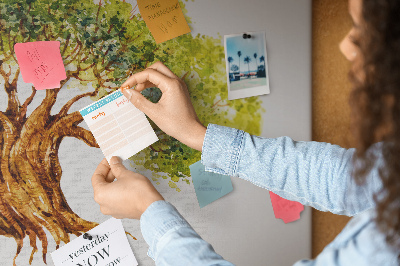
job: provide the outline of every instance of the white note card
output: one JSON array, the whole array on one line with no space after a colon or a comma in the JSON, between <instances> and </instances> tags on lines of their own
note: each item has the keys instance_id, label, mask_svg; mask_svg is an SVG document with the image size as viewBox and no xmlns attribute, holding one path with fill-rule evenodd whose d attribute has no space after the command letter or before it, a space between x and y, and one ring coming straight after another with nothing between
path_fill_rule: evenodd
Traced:
<instances>
[{"instance_id":1,"label":"white note card","mask_svg":"<svg viewBox=\"0 0 400 266\"><path fill-rule=\"evenodd\" d=\"M139 110L124 96L120 90L118 90L84 108L80 112L96 140L108 162L112 156L118 156L123 160L127 159L157 141L158 138L153 130L144 113Z\"/></svg>"},{"instance_id":2,"label":"white note card","mask_svg":"<svg viewBox=\"0 0 400 266\"><path fill-rule=\"evenodd\" d=\"M92 240L84 239L82 235L62 247L51 253L51 256L55 266L129 266L134 266L138 265L137 261L130 246L121 221L120 219L111 218L86 233L91 234Z\"/></svg>"}]
</instances>

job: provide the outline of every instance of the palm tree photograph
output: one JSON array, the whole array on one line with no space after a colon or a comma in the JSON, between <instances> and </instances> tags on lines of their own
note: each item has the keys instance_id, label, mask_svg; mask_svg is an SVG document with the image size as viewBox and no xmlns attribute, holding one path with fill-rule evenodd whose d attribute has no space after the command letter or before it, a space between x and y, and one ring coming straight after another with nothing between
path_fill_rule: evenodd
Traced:
<instances>
[{"instance_id":1,"label":"palm tree photograph","mask_svg":"<svg viewBox=\"0 0 400 266\"><path fill-rule=\"evenodd\" d=\"M225 47L226 67L228 90L228 99L235 99L267 94L269 93L269 80L267 66L267 57L265 36L265 32L253 32L245 36L243 34L227 35L225 37Z\"/></svg>"}]
</instances>

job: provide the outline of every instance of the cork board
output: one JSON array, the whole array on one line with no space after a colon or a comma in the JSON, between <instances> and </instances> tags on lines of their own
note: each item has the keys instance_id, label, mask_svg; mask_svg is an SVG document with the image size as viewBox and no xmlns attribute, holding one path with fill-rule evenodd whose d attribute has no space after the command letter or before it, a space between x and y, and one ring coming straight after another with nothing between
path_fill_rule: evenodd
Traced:
<instances>
[{"instance_id":1,"label":"cork board","mask_svg":"<svg viewBox=\"0 0 400 266\"><path fill-rule=\"evenodd\" d=\"M312 62L313 66L312 77L313 82L312 105L312 130L313 140L332 143L348 148L352 147L352 141L348 138L349 132L350 114L350 110L348 102L351 86L347 78L347 74L349 70L349 64L339 50L339 44L342 39L347 33L351 27L351 20L348 14L348 2L345 0L334 1L324 0L313 0L312 5L313 17L312 21L313 35L312 43L313 47L312 54ZM348 221L348 217L331 214L313 210L312 215L312 251L313 257L317 256L327 244L331 242L342 229Z\"/></svg>"}]
</instances>

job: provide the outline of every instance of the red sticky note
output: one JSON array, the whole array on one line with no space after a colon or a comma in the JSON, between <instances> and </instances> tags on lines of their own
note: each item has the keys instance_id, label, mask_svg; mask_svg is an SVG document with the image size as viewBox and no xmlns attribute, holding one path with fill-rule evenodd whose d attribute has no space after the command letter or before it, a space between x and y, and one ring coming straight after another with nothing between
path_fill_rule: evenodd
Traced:
<instances>
[{"instance_id":1,"label":"red sticky note","mask_svg":"<svg viewBox=\"0 0 400 266\"><path fill-rule=\"evenodd\" d=\"M39 42L15 43L14 47L23 80L27 83L33 83L36 90L59 88L61 80L66 79L66 74L62 59L60 52L60 42L56 41L37 41Z\"/></svg>"},{"instance_id":2,"label":"red sticky note","mask_svg":"<svg viewBox=\"0 0 400 266\"><path fill-rule=\"evenodd\" d=\"M298 202L292 201L287 200L277 195L270 191L270 195L271 201L275 216L278 219L282 219L285 223L289 223L297 220L300 219L300 213L304 210L304 206Z\"/></svg>"}]
</instances>

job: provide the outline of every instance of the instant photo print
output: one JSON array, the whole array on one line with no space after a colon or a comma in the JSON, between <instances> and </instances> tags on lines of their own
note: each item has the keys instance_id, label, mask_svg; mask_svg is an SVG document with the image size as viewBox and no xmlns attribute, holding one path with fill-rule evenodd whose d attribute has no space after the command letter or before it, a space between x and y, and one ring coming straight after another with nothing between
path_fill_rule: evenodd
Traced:
<instances>
[{"instance_id":1,"label":"instant photo print","mask_svg":"<svg viewBox=\"0 0 400 266\"><path fill-rule=\"evenodd\" d=\"M270 94L268 70L266 45L265 32L248 32L237 34L224 36L225 54L228 91L228 99L230 100L268 94Z\"/></svg>"}]
</instances>

